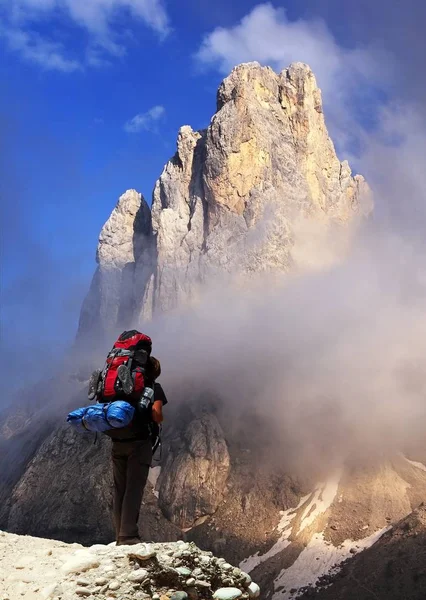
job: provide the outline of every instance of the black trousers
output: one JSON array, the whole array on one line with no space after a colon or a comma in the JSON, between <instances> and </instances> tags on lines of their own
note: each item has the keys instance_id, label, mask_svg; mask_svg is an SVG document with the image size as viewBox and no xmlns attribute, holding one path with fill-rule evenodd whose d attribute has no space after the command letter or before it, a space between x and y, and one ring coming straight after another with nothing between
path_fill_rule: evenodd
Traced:
<instances>
[{"instance_id":1,"label":"black trousers","mask_svg":"<svg viewBox=\"0 0 426 600\"><path fill-rule=\"evenodd\" d=\"M152 459L152 452L151 439L123 442L112 441L112 455L114 486L114 500L113 507L116 535L116 539L123 538L138 537L138 521L143 492L147 480Z\"/></svg>"}]
</instances>

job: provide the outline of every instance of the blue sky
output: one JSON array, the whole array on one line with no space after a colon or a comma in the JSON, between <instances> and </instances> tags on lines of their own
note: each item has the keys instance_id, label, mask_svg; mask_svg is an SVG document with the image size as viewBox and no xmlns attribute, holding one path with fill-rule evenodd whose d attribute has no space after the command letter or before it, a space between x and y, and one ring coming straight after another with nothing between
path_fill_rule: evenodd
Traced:
<instances>
[{"instance_id":1,"label":"blue sky","mask_svg":"<svg viewBox=\"0 0 426 600\"><path fill-rule=\"evenodd\" d=\"M53 345L68 342L74 335L81 302L95 268L95 251L99 232L121 192L134 187L150 201L151 192L165 162L173 155L178 127L188 123L194 128L206 127L214 111L217 85L235 63L255 59L279 69L296 59L311 63L323 88L326 113L334 137L342 153L357 156L356 131L375 127L375 115L392 92L392 61L373 59L390 52L380 14L370 17L378 26L369 33L358 19L352 2L341 1L330 11L334 1L292 0L263 4L249 0L192 0L163 2L159 0L0 0L0 45L3 58L0 64L0 118L2 149L0 159L0 183L2 230L2 300L3 339L14 330L31 339L49 339Z\"/></svg>"}]
</instances>

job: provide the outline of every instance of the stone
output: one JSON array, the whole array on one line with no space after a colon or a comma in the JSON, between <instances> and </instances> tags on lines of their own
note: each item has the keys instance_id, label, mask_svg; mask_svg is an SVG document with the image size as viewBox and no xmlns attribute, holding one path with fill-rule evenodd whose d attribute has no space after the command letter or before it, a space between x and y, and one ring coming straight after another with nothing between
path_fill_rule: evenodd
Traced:
<instances>
[{"instance_id":1,"label":"stone","mask_svg":"<svg viewBox=\"0 0 426 600\"><path fill-rule=\"evenodd\" d=\"M187 600L188 596L188 594L184 591L176 591L171 595L170 600Z\"/></svg>"},{"instance_id":2,"label":"stone","mask_svg":"<svg viewBox=\"0 0 426 600\"><path fill-rule=\"evenodd\" d=\"M132 558L135 558L142 561L148 560L156 556L156 551L153 549L147 546L138 546L136 550L129 551L128 556Z\"/></svg>"},{"instance_id":3,"label":"stone","mask_svg":"<svg viewBox=\"0 0 426 600\"><path fill-rule=\"evenodd\" d=\"M99 586L103 586L107 584L109 580L105 577L99 577L95 579L95 585Z\"/></svg>"},{"instance_id":4,"label":"stone","mask_svg":"<svg viewBox=\"0 0 426 600\"><path fill-rule=\"evenodd\" d=\"M98 554L106 554L110 551L108 547L102 544L96 544L94 545L89 547L88 551Z\"/></svg>"},{"instance_id":5,"label":"stone","mask_svg":"<svg viewBox=\"0 0 426 600\"><path fill-rule=\"evenodd\" d=\"M191 545L183 540L178 540L176 543L179 547L181 551L190 551L191 549Z\"/></svg>"},{"instance_id":6,"label":"stone","mask_svg":"<svg viewBox=\"0 0 426 600\"><path fill-rule=\"evenodd\" d=\"M56 583L53 583L43 588L40 593L42 599L45 600L61 594L62 592L62 588L60 584Z\"/></svg>"},{"instance_id":7,"label":"stone","mask_svg":"<svg viewBox=\"0 0 426 600\"><path fill-rule=\"evenodd\" d=\"M204 588L206 589L211 587L211 586L210 582L198 579L197 581L196 579L194 586L200 588Z\"/></svg>"},{"instance_id":8,"label":"stone","mask_svg":"<svg viewBox=\"0 0 426 600\"><path fill-rule=\"evenodd\" d=\"M192 577L190 578L186 581L186 585L190 587L195 585L196 580L194 580L196 579Z\"/></svg>"},{"instance_id":9,"label":"stone","mask_svg":"<svg viewBox=\"0 0 426 600\"><path fill-rule=\"evenodd\" d=\"M87 571L91 569L99 566L100 562L98 557L88 552L84 552L74 556L62 565L61 570L64 574L79 573Z\"/></svg>"},{"instance_id":10,"label":"stone","mask_svg":"<svg viewBox=\"0 0 426 600\"><path fill-rule=\"evenodd\" d=\"M260 595L260 587L255 583L253 582L252 581L248 587L249 598L258 598Z\"/></svg>"},{"instance_id":11,"label":"stone","mask_svg":"<svg viewBox=\"0 0 426 600\"><path fill-rule=\"evenodd\" d=\"M187 588L187 592L190 600L198 600L200 596L199 592L195 586L193 586Z\"/></svg>"},{"instance_id":12,"label":"stone","mask_svg":"<svg viewBox=\"0 0 426 600\"><path fill-rule=\"evenodd\" d=\"M186 567L176 567L176 570L179 574L183 576L187 576L191 575L191 569L190 569Z\"/></svg>"},{"instance_id":13,"label":"stone","mask_svg":"<svg viewBox=\"0 0 426 600\"><path fill-rule=\"evenodd\" d=\"M129 581L136 582L143 582L148 576L148 571L144 569L138 569L134 571L130 573L129 573L127 577Z\"/></svg>"},{"instance_id":14,"label":"stone","mask_svg":"<svg viewBox=\"0 0 426 600\"><path fill-rule=\"evenodd\" d=\"M117 591L119 588L120 590L121 584L117 581L111 581L113 582L109 583L108 589L112 591Z\"/></svg>"},{"instance_id":15,"label":"stone","mask_svg":"<svg viewBox=\"0 0 426 600\"><path fill-rule=\"evenodd\" d=\"M86 579L78 578L76 582L78 586L88 586L90 585L90 581Z\"/></svg>"},{"instance_id":16,"label":"stone","mask_svg":"<svg viewBox=\"0 0 426 600\"><path fill-rule=\"evenodd\" d=\"M77 587L75 590L75 594L79 595L80 596L90 596L92 592L91 591L91 590L86 587Z\"/></svg>"},{"instance_id":17,"label":"stone","mask_svg":"<svg viewBox=\"0 0 426 600\"><path fill-rule=\"evenodd\" d=\"M236 600L243 595L242 591L234 587L227 587L225 588L219 588L213 595L214 600Z\"/></svg>"}]
</instances>

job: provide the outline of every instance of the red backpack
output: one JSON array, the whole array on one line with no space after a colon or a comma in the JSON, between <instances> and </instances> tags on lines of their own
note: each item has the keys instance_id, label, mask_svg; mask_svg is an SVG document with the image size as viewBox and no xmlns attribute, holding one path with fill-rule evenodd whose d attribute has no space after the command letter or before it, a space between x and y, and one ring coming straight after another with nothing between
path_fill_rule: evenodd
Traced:
<instances>
[{"instance_id":1,"label":"red backpack","mask_svg":"<svg viewBox=\"0 0 426 600\"><path fill-rule=\"evenodd\" d=\"M90 400L97 399L98 402L106 403L121 399L129 402L136 401L140 398L145 386L145 368L151 352L152 344L151 338L135 330L123 332L113 346L107 357L105 365L103 370L94 371L90 380L88 396Z\"/></svg>"}]
</instances>

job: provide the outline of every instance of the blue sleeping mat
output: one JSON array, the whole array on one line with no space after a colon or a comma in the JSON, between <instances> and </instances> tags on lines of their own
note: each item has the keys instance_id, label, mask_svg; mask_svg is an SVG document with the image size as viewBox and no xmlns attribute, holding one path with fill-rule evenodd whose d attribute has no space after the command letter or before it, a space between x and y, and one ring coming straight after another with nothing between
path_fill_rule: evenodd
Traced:
<instances>
[{"instance_id":1,"label":"blue sleeping mat","mask_svg":"<svg viewBox=\"0 0 426 600\"><path fill-rule=\"evenodd\" d=\"M104 432L112 429L125 427L130 424L134 416L135 408L127 402L123 401L117 401L107 404L98 404L85 407L79 408L69 413L67 417L67 422L71 424L77 431L83 432L87 431L98 432Z\"/></svg>"}]
</instances>

